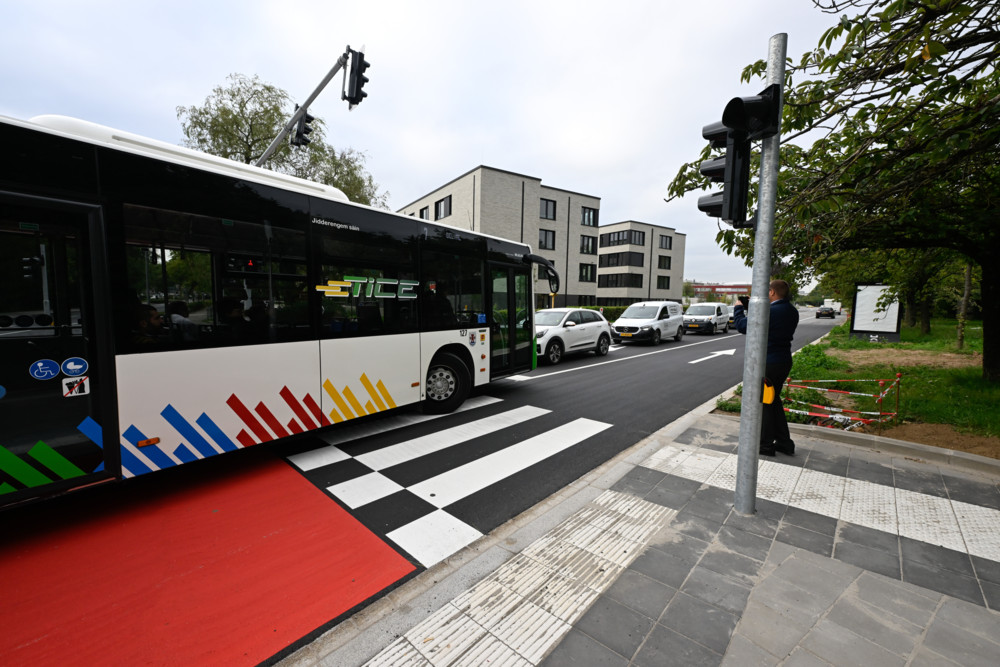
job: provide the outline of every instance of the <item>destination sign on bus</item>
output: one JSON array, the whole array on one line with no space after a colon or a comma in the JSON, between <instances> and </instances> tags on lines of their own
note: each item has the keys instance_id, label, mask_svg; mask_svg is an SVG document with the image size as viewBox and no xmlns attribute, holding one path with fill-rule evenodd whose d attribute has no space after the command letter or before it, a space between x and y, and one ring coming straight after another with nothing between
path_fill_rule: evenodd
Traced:
<instances>
[{"instance_id":1,"label":"destination sign on bus","mask_svg":"<svg viewBox=\"0 0 1000 667\"><path fill-rule=\"evenodd\" d=\"M329 280L326 285L318 285L315 289L323 293L325 297L344 298L351 296L360 297L363 289L365 298L389 299L393 298L404 299L416 299L417 295L414 291L419 285L419 281L400 279L346 276L341 280ZM393 289L396 291L386 291L386 289Z\"/></svg>"}]
</instances>

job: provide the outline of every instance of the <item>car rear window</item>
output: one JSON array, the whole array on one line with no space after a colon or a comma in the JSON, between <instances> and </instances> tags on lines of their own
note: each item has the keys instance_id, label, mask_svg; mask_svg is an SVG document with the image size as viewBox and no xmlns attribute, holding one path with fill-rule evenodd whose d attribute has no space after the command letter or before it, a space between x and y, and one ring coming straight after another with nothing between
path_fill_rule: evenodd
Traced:
<instances>
[{"instance_id":1,"label":"car rear window","mask_svg":"<svg viewBox=\"0 0 1000 667\"><path fill-rule=\"evenodd\" d=\"M688 310L686 314L691 315L716 315L716 308L712 306L704 305L692 305Z\"/></svg>"}]
</instances>

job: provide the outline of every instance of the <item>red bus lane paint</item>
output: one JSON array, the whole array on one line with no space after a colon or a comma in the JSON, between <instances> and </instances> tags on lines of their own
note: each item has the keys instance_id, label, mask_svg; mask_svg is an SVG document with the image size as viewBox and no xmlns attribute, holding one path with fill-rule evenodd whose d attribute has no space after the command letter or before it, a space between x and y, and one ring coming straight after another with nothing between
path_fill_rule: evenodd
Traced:
<instances>
[{"instance_id":1,"label":"red bus lane paint","mask_svg":"<svg viewBox=\"0 0 1000 667\"><path fill-rule=\"evenodd\" d=\"M115 508L69 525L29 532L26 538L6 533L0 549L0 578L4 583L4 627L0 637L0 652L6 665L120 664L253 665L267 659L413 572L416 567L365 528L348 513L284 462L273 462L236 475L137 502L133 507Z\"/></svg>"}]
</instances>

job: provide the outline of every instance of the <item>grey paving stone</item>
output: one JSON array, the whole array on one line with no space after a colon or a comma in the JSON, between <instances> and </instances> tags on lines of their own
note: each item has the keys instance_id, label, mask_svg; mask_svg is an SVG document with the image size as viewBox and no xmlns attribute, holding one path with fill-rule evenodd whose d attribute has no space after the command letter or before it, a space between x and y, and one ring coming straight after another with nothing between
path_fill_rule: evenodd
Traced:
<instances>
[{"instance_id":1,"label":"grey paving stone","mask_svg":"<svg viewBox=\"0 0 1000 667\"><path fill-rule=\"evenodd\" d=\"M735 511L731 512L727 518L724 525L736 529L761 536L769 541L773 539L777 531L780 524L780 518L769 518L761 514L758 507L758 512L751 516L744 516Z\"/></svg>"},{"instance_id":2,"label":"grey paving stone","mask_svg":"<svg viewBox=\"0 0 1000 667\"><path fill-rule=\"evenodd\" d=\"M829 559L817 558L811 554L801 552L785 560L770 576L778 577L831 603L842 594L862 572L855 567L833 568Z\"/></svg>"},{"instance_id":3,"label":"grey paving stone","mask_svg":"<svg viewBox=\"0 0 1000 667\"><path fill-rule=\"evenodd\" d=\"M803 640L801 646L818 657L831 663L841 665L877 665L881 667L889 667L895 665L903 666L907 662L904 658L854 633L829 619L821 619Z\"/></svg>"},{"instance_id":4,"label":"grey paving stone","mask_svg":"<svg viewBox=\"0 0 1000 667\"><path fill-rule=\"evenodd\" d=\"M852 596L844 596L835 603L828 613L826 618L894 653L903 658L908 657L921 638L924 628L889 614L876 607L867 604Z\"/></svg>"},{"instance_id":5,"label":"grey paving stone","mask_svg":"<svg viewBox=\"0 0 1000 667\"><path fill-rule=\"evenodd\" d=\"M794 507L788 507L783 518L783 522L807 529L815 532L830 536L835 535L837 531L838 521L837 519Z\"/></svg>"},{"instance_id":6,"label":"grey paving stone","mask_svg":"<svg viewBox=\"0 0 1000 667\"><path fill-rule=\"evenodd\" d=\"M666 552L677 559L692 563L697 563L708 548L710 543L688 534L679 531L670 524L660 530L651 539L648 545Z\"/></svg>"},{"instance_id":7,"label":"grey paving stone","mask_svg":"<svg viewBox=\"0 0 1000 667\"><path fill-rule=\"evenodd\" d=\"M717 541L730 550L745 556L761 562L765 560L770 549L772 539L736 528L728 519L717 535Z\"/></svg>"},{"instance_id":8,"label":"grey paving stone","mask_svg":"<svg viewBox=\"0 0 1000 667\"><path fill-rule=\"evenodd\" d=\"M610 598L654 620L659 618L665 608L676 592L675 588L666 585L631 569L626 569L604 594Z\"/></svg>"},{"instance_id":9,"label":"grey paving stone","mask_svg":"<svg viewBox=\"0 0 1000 667\"><path fill-rule=\"evenodd\" d=\"M632 656L654 624L654 620L627 607L606 596L601 596L575 625L574 629L584 633L620 655L627 657Z\"/></svg>"},{"instance_id":10,"label":"grey paving stone","mask_svg":"<svg viewBox=\"0 0 1000 667\"><path fill-rule=\"evenodd\" d=\"M985 601L978 580L972 577L968 577L949 570L924 564L920 562L903 559L902 564L902 577L903 581L973 603L985 606Z\"/></svg>"},{"instance_id":11,"label":"grey paving stone","mask_svg":"<svg viewBox=\"0 0 1000 667\"><path fill-rule=\"evenodd\" d=\"M669 525L680 532L691 535L707 542L712 542L723 524L719 521L710 520L698 515L691 513L685 508L677 513Z\"/></svg>"},{"instance_id":12,"label":"grey paving stone","mask_svg":"<svg viewBox=\"0 0 1000 667\"><path fill-rule=\"evenodd\" d=\"M891 466L871 461L860 460L856 457L852 456L847 471L847 478L869 482L886 486L893 486L893 470Z\"/></svg>"},{"instance_id":13,"label":"grey paving stone","mask_svg":"<svg viewBox=\"0 0 1000 667\"><path fill-rule=\"evenodd\" d=\"M742 582L746 585L751 586L756 583L759 570L762 566L762 562L744 556L719 546L713 546L707 551L699 562L699 565Z\"/></svg>"},{"instance_id":14,"label":"grey paving stone","mask_svg":"<svg viewBox=\"0 0 1000 667\"><path fill-rule=\"evenodd\" d=\"M655 484L627 474L611 485L610 490L633 495L643 497L653 489ZM642 469L638 465L633 470Z\"/></svg>"},{"instance_id":15,"label":"grey paving stone","mask_svg":"<svg viewBox=\"0 0 1000 667\"><path fill-rule=\"evenodd\" d=\"M769 653L738 633L733 635L729 646L722 662L722 667L771 667L779 664L779 659Z\"/></svg>"},{"instance_id":16,"label":"grey paving stone","mask_svg":"<svg viewBox=\"0 0 1000 667\"><path fill-rule=\"evenodd\" d=\"M947 497L947 492L940 472L935 468L925 470L911 469L897 469L894 473L894 484L897 488L939 497Z\"/></svg>"},{"instance_id":17,"label":"grey paving stone","mask_svg":"<svg viewBox=\"0 0 1000 667\"><path fill-rule=\"evenodd\" d=\"M698 445L710 443L714 440L714 433L701 428L692 427L686 430L673 439L675 443L682 444L698 444Z\"/></svg>"},{"instance_id":18,"label":"grey paving stone","mask_svg":"<svg viewBox=\"0 0 1000 667\"><path fill-rule=\"evenodd\" d=\"M988 608L995 611L1000 611L1000 584L997 584L983 580L980 580L980 585L982 589L986 603Z\"/></svg>"},{"instance_id":19,"label":"grey paving stone","mask_svg":"<svg viewBox=\"0 0 1000 667\"><path fill-rule=\"evenodd\" d=\"M1000 643L1000 613L991 612L973 604L954 599L945 598L935 617L935 621L942 620L960 627L993 643Z\"/></svg>"},{"instance_id":20,"label":"grey paving stone","mask_svg":"<svg viewBox=\"0 0 1000 667\"><path fill-rule=\"evenodd\" d=\"M693 567L693 563L678 559L661 550L654 548L648 548L628 568L658 581L675 589L681 586Z\"/></svg>"},{"instance_id":21,"label":"grey paving stone","mask_svg":"<svg viewBox=\"0 0 1000 667\"><path fill-rule=\"evenodd\" d=\"M962 666L922 646L911 656L908 667L962 667Z\"/></svg>"},{"instance_id":22,"label":"grey paving stone","mask_svg":"<svg viewBox=\"0 0 1000 667\"><path fill-rule=\"evenodd\" d=\"M732 492L721 489L708 488L697 491L683 510L685 514L689 513L722 525L732 510L733 502Z\"/></svg>"},{"instance_id":23,"label":"grey paving stone","mask_svg":"<svg viewBox=\"0 0 1000 667\"><path fill-rule=\"evenodd\" d=\"M845 476L848 470L849 456L844 455L830 454L817 450L813 450L809 455L805 462L805 468L839 476Z\"/></svg>"},{"instance_id":24,"label":"grey paving stone","mask_svg":"<svg viewBox=\"0 0 1000 667\"><path fill-rule=\"evenodd\" d=\"M708 444L702 446L702 448L725 453L732 454L736 452L739 443L727 443L717 442Z\"/></svg>"},{"instance_id":25,"label":"grey paving stone","mask_svg":"<svg viewBox=\"0 0 1000 667\"><path fill-rule=\"evenodd\" d=\"M943 595L900 581L891 581L885 577L868 573L862 573L857 580L852 593L863 601L918 626L927 627Z\"/></svg>"},{"instance_id":26,"label":"grey paving stone","mask_svg":"<svg viewBox=\"0 0 1000 667\"><path fill-rule=\"evenodd\" d=\"M723 656L672 630L658 623L653 628L633 660L632 664L642 667L662 667L666 665L683 665L693 667L715 667L721 664Z\"/></svg>"},{"instance_id":27,"label":"grey paving stone","mask_svg":"<svg viewBox=\"0 0 1000 667\"><path fill-rule=\"evenodd\" d=\"M741 582L704 567L699 567L694 568L680 590L685 593L735 614L739 616L744 610L751 588Z\"/></svg>"},{"instance_id":28,"label":"grey paving stone","mask_svg":"<svg viewBox=\"0 0 1000 667\"><path fill-rule=\"evenodd\" d=\"M947 474L941 474L950 499L988 508L1000 509L1000 491L995 484L974 480Z\"/></svg>"},{"instance_id":29,"label":"grey paving stone","mask_svg":"<svg viewBox=\"0 0 1000 667\"><path fill-rule=\"evenodd\" d=\"M899 539L898 535L846 522L838 522L837 541L845 541L893 554L899 556Z\"/></svg>"},{"instance_id":30,"label":"grey paving stone","mask_svg":"<svg viewBox=\"0 0 1000 667\"><path fill-rule=\"evenodd\" d=\"M788 659L783 663L783 667L827 667L831 664L817 657L805 649L800 648L796 648Z\"/></svg>"},{"instance_id":31,"label":"grey paving stone","mask_svg":"<svg viewBox=\"0 0 1000 667\"><path fill-rule=\"evenodd\" d=\"M725 652L738 620L737 616L682 592L678 592L668 605L660 619L659 624L671 629L720 654Z\"/></svg>"},{"instance_id":32,"label":"grey paving stone","mask_svg":"<svg viewBox=\"0 0 1000 667\"><path fill-rule=\"evenodd\" d=\"M783 616L793 619L800 623L811 625L823 615L832 603L828 600L820 600L810 592L802 589L779 577L769 576L755 586L752 592L750 601L765 605L776 611Z\"/></svg>"},{"instance_id":33,"label":"grey paving stone","mask_svg":"<svg viewBox=\"0 0 1000 667\"><path fill-rule=\"evenodd\" d=\"M681 477L674 475L668 474L656 485L675 492L685 492L693 495L697 491L702 487L702 482Z\"/></svg>"},{"instance_id":34,"label":"grey paving stone","mask_svg":"<svg viewBox=\"0 0 1000 667\"><path fill-rule=\"evenodd\" d=\"M846 541L836 542L834 547L833 558L885 576L897 579L901 578L900 560L898 555L877 549Z\"/></svg>"},{"instance_id":35,"label":"grey paving stone","mask_svg":"<svg viewBox=\"0 0 1000 667\"><path fill-rule=\"evenodd\" d=\"M825 535L790 524L782 523L775 539L790 545L827 557L832 556L834 538L830 535Z\"/></svg>"},{"instance_id":36,"label":"grey paving stone","mask_svg":"<svg viewBox=\"0 0 1000 667\"><path fill-rule=\"evenodd\" d=\"M752 598L745 607L737 627L736 632L779 659L783 659L790 654L812 627L813 621L795 612L784 614Z\"/></svg>"},{"instance_id":37,"label":"grey paving stone","mask_svg":"<svg viewBox=\"0 0 1000 667\"><path fill-rule=\"evenodd\" d=\"M545 667L561 667L565 665L586 665L596 667L623 667L628 665L628 659L615 653L610 649L580 631L573 629L564 638L549 654L540 664Z\"/></svg>"},{"instance_id":38,"label":"grey paving stone","mask_svg":"<svg viewBox=\"0 0 1000 667\"><path fill-rule=\"evenodd\" d=\"M675 491L660 484L647 491L643 496L645 500L676 510L680 510L690 502L693 491Z\"/></svg>"},{"instance_id":39,"label":"grey paving stone","mask_svg":"<svg viewBox=\"0 0 1000 667\"><path fill-rule=\"evenodd\" d=\"M1000 646L960 627L947 622L935 619L927 631L924 639L923 646L953 661L966 667L994 667L1000 663Z\"/></svg>"},{"instance_id":40,"label":"grey paving stone","mask_svg":"<svg viewBox=\"0 0 1000 667\"><path fill-rule=\"evenodd\" d=\"M976 556L972 556L972 561L976 576L980 579L998 584L1000 584L1000 563Z\"/></svg>"}]
</instances>

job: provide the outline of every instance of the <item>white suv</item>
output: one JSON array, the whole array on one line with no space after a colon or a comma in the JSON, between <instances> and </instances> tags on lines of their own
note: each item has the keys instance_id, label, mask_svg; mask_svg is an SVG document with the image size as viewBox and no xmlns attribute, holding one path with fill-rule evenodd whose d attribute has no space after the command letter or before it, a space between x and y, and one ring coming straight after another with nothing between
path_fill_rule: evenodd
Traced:
<instances>
[{"instance_id":1,"label":"white suv","mask_svg":"<svg viewBox=\"0 0 1000 667\"><path fill-rule=\"evenodd\" d=\"M697 331L712 334L721 329L723 333L727 333L729 329L729 309L728 304L710 302L692 304L684 314L684 327L687 332Z\"/></svg>"},{"instance_id":2,"label":"white suv","mask_svg":"<svg viewBox=\"0 0 1000 667\"><path fill-rule=\"evenodd\" d=\"M641 341L656 345L664 338L673 338L679 342L684 333L683 307L677 302L666 301L636 302L629 306L612 325L612 337L615 343Z\"/></svg>"},{"instance_id":3,"label":"white suv","mask_svg":"<svg viewBox=\"0 0 1000 667\"><path fill-rule=\"evenodd\" d=\"M602 314L594 310L579 308L553 308L540 310L535 313L534 321L536 329L536 351L540 358L553 365L559 363L565 353L580 351L593 351L599 357L607 354L611 344L611 335L610 326Z\"/></svg>"}]
</instances>

